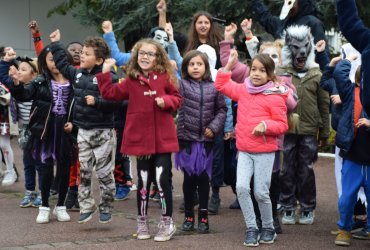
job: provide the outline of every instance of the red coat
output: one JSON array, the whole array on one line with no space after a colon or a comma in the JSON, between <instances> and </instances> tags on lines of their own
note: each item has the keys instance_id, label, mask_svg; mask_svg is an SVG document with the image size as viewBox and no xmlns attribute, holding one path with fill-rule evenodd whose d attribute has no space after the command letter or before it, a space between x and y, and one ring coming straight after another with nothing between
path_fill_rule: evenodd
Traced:
<instances>
[{"instance_id":1,"label":"red coat","mask_svg":"<svg viewBox=\"0 0 370 250\"><path fill-rule=\"evenodd\" d=\"M174 121L173 122L172 112L176 111L181 102L181 97L177 88L169 82L167 73L153 72L149 74L149 79L142 81L128 77L121 84L112 85L111 73L101 73L96 75L101 94L104 99L115 101L129 100L122 144L121 148L121 152L125 154L138 156L162 153L177 152L179 148ZM163 109L157 106L154 98L163 97L165 105Z\"/></svg>"},{"instance_id":2,"label":"red coat","mask_svg":"<svg viewBox=\"0 0 370 250\"><path fill-rule=\"evenodd\" d=\"M231 73L227 73L219 71L216 78L215 85L216 89L238 103L236 130L236 147L241 151L251 153L265 153L277 151L278 149L277 137L285 133L288 129L286 99L288 94L266 94L262 93L254 94L250 94L247 90L245 84L237 84L231 80ZM252 134L254 127L258 125L262 121L266 124L267 129L263 135L256 136Z\"/></svg>"}]
</instances>

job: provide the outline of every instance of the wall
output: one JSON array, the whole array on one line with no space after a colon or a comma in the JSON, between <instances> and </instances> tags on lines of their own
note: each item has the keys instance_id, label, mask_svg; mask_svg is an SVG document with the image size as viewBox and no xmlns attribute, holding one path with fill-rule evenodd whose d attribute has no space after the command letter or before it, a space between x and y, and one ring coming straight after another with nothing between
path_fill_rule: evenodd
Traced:
<instances>
[{"instance_id":1,"label":"wall","mask_svg":"<svg viewBox=\"0 0 370 250\"><path fill-rule=\"evenodd\" d=\"M48 38L50 33L59 27L62 36L61 41L66 44L72 41L78 41L82 42L88 35L99 35L96 31L95 27L85 27L79 24L78 20L74 19L70 14L65 16L56 14L49 18L47 18L48 11L63 1L64 0L1 0L0 17L0 46L12 46L16 51L18 55L27 55L33 57L35 56L31 34L28 28L29 21L34 20L38 22L41 32L41 34L44 45L50 42Z\"/></svg>"}]
</instances>

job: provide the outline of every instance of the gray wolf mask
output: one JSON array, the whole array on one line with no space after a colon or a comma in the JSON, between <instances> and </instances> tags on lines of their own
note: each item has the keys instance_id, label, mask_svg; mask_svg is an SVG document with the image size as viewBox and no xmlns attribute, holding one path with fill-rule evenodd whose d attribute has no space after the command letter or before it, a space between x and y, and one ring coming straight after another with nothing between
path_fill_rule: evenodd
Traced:
<instances>
[{"instance_id":1,"label":"gray wolf mask","mask_svg":"<svg viewBox=\"0 0 370 250\"><path fill-rule=\"evenodd\" d=\"M295 25L287 28L285 32L285 44L282 50L283 66L290 66L299 72L304 72L313 67L317 67L315 61L314 44L313 37L308 26L302 25Z\"/></svg>"}]
</instances>

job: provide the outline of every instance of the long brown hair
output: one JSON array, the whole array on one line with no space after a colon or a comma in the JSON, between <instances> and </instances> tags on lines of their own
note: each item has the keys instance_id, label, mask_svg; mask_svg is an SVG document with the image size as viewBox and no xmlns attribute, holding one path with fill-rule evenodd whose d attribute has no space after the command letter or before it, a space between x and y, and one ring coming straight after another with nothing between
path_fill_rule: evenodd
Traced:
<instances>
[{"instance_id":1,"label":"long brown hair","mask_svg":"<svg viewBox=\"0 0 370 250\"><path fill-rule=\"evenodd\" d=\"M209 31L207 40L207 44L214 48L217 51L219 51L219 43L222 39L221 31L220 30L217 25L213 21L211 14L205 11L200 11L195 13L193 17L191 26L188 33L188 43L187 47L186 52L197 49L202 43L200 42L198 34L195 27L197 21L200 16L205 16L209 21L211 25Z\"/></svg>"},{"instance_id":2,"label":"long brown hair","mask_svg":"<svg viewBox=\"0 0 370 250\"><path fill-rule=\"evenodd\" d=\"M146 39L142 39L135 44L132 50L131 57L127 65L127 73L132 79L137 79L138 75L142 73L142 71L138 63L138 52L144 44L149 44L155 46L157 52L156 53L155 65L152 71L157 71L161 73L167 72L169 81L176 86L178 86L177 79L175 75L174 70L171 64L166 52L158 42L154 40L149 38L144 38Z\"/></svg>"},{"instance_id":3,"label":"long brown hair","mask_svg":"<svg viewBox=\"0 0 370 250\"><path fill-rule=\"evenodd\" d=\"M181 70L182 72L182 77L187 80L192 79L188 72L188 66L191 59L197 56L200 56L202 60L205 65L205 72L203 76L202 75L202 80L212 80L212 79L209 62L208 61L208 56L204 53L200 51L194 50L192 50L188 52L183 59Z\"/></svg>"},{"instance_id":4,"label":"long brown hair","mask_svg":"<svg viewBox=\"0 0 370 250\"><path fill-rule=\"evenodd\" d=\"M266 73L268 77L271 81L276 82L277 80L277 78L275 74L275 64L268 54L258 54L252 59L251 66L255 60L258 60L264 67L266 69Z\"/></svg>"}]
</instances>

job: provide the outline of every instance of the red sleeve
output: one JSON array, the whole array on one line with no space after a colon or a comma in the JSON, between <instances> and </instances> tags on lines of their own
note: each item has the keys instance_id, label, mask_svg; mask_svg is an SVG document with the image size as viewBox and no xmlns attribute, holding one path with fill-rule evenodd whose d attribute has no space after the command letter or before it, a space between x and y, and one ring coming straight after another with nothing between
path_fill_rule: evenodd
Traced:
<instances>
[{"instance_id":1,"label":"red sleeve","mask_svg":"<svg viewBox=\"0 0 370 250\"><path fill-rule=\"evenodd\" d=\"M231 78L231 72L223 72L219 70L216 77L214 87L219 91L230 98L231 99L235 101L238 101L241 94L243 90L241 89L245 88L244 84L238 84L232 81Z\"/></svg>"},{"instance_id":2,"label":"red sleeve","mask_svg":"<svg viewBox=\"0 0 370 250\"><path fill-rule=\"evenodd\" d=\"M32 34L32 37L33 39L35 52L37 56L40 54L44 47L41 39L41 35L40 32L35 33L37 34Z\"/></svg>"},{"instance_id":3,"label":"red sleeve","mask_svg":"<svg viewBox=\"0 0 370 250\"><path fill-rule=\"evenodd\" d=\"M175 85L168 82L167 84L166 91L166 95L162 96L165 106L163 109L163 110L167 110L171 112L173 112L177 110L180 106L181 104L182 98L178 90L175 86Z\"/></svg>"},{"instance_id":4,"label":"red sleeve","mask_svg":"<svg viewBox=\"0 0 370 250\"><path fill-rule=\"evenodd\" d=\"M129 98L129 94L127 84L127 79L122 82L123 83L117 84L112 85L112 77L110 72L106 72L108 73L100 73L96 74L99 89L102 97L107 100L116 101L121 101Z\"/></svg>"}]
</instances>

